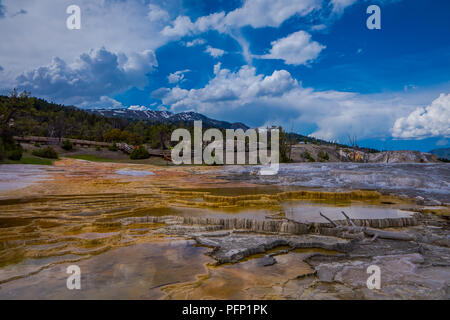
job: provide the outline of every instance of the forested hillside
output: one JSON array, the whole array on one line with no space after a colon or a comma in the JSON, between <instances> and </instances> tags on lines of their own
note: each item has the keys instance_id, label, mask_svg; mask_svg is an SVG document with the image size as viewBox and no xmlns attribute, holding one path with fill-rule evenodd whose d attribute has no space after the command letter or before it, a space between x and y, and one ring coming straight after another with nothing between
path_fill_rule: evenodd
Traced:
<instances>
[{"instance_id":1,"label":"forested hillside","mask_svg":"<svg viewBox=\"0 0 450 320\"><path fill-rule=\"evenodd\" d=\"M26 92L19 94L14 90L9 97L0 95L0 160L7 158L12 159L16 158L20 159L22 153L20 145L15 142L11 137L28 135L61 138L67 138L96 141L115 142L125 142L132 145L146 144L153 148L160 148L165 149L170 148L170 137L173 130L184 127L193 133L192 121L179 121L175 123L156 123L148 121L127 119L112 117L106 117L97 113L88 112L74 107L60 105L48 102L42 99L32 97ZM287 148L295 142L293 137L288 137L281 129L280 138L280 159L286 161Z\"/></svg>"},{"instance_id":2,"label":"forested hillside","mask_svg":"<svg viewBox=\"0 0 450 320\"><path fill-rule=\"evenodd\" d=\"M0 96L0 158L17 158L20 151L20 145L16 144L12 138L14 136L23 136L27 135L60 138L67 138L105 142L125 142L131 145L137 145L146 144L152 148L169 149L171 144L170 140L171 132L177 128L183 127L193 132L192 119L185 121L155 123L155 121L135 120L128 118L108 117L96 112L89 112L75 107L59 105L31 96L26 92L19 94L14 90L9 96ZM321 140L293 133L287 134L280 128L280 156L282 162L289 161L292 145L299 143L321 145L332 145L336 147L347 147L343 145L335 144ZM222 122L204 117L218 123ZM198 118L205 116L198 114ZM235 124L226 123L231 126ZM363 150L370 152L374 150ZM205 129L209 124L205 124Z\"/></svg>"},{"instance_id":3,"label":"forested hillside","mask_svg":"<svg viewBox=\"0 0 450 320\"><path fill-rule=\"evenodd\" d=\"M177 127L184 127L184 123L170 124L149 124L144 121L137 121L115 118L108 118L97 114L89 113L77 108L50 103L44 100L28 96L25 92L21 94L13 94L9 97L0 96L0 128L2 135L31 135L62 138L62 137L98 141L125 142L135 145L143 143L148 143L155 147L160 147L163 142L170 138L170 132Z\"/></svg>"}]
</instances>

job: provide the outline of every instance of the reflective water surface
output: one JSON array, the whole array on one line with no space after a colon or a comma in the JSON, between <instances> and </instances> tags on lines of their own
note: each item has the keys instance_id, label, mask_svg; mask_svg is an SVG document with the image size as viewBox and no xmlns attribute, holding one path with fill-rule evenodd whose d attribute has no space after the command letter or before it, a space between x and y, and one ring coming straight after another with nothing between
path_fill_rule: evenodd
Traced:
<instances>
[{"instance_id":1,"label":"reflective water surface","mask_svg":"<svg viewBox=\"0 0 450 320\"><path fill-rule=\"evenodd\" d=\"M331 166L325 170L322 166L282 168L281 175L265 185L254 184L249 180L256 179L250 174L244 174L235 179L238 167L232 169L212 167L163 167L87 162L66 159L55 163L53 167L44 168L31 166L0 166L0 217L0 299L108 299L112 298L125 299L255 299L288 298L287 290L300 290L297 279L314 271L304 260L312 253L335 254L317 248L277 255L275 265L263 266L263 256L253 256L238 263L215 266L215 261L207 255L211 248L197 246L189 236L167 233L166 224L149 221L121 224L122 218L178 216L227 217L257 219L278 216L302 222L326 222L318 213L323 213L332 219L343 219L340 212L345 211L351 218L370 219L409 217L411 202L371 192L348 193L343 189L330 193L330 184L318 177L330 174L337 180L339 169L344 171L340 179L354 175L349 167ZM82 290L68 290L66 268L73 264L79 265L82 273ZM448 190L448 175L431 182L423 182L425 187L432 183L440 185L442 190ZM310 188L307 192L304 185L294 185L299 181L307 181L309 175L314 186L324 183L325 189ZM448 167L419 167L430 172L448 170ZM418 181L418 176L413 171L411 180ZM370 178L379 181L377 177L377 172ZM275 181L285 181L274 187ZM229 174L225 180L223 173Z\"/></svg>"}]
</instances>

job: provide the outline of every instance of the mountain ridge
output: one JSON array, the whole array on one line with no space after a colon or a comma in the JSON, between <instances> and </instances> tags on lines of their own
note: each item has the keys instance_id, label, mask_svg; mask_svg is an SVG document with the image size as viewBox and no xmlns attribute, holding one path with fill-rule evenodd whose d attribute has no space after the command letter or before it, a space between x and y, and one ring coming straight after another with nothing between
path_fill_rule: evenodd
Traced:
<instances>
[{"instance_id":1,"label":"mountain ridge","mask_svg":"<svg viewBox=\"0 0 450 320\"><path fill-rule=\"evenodd\" d=\"M153 110L141 107L128 107L130 108L107 109L83 109L90 113L99 114L106 117L119 118L134 120L146 121L152 123L176 124L182 122L192 123L195 121L202 121L203 127L212 127L226 129L241 129L246 130L250 128L250 127L240 122L236 122L232 123L227 121L216 120L199 113L191 111L186 112L174 113L163 110Z\"/></svg>"}]
</instances>

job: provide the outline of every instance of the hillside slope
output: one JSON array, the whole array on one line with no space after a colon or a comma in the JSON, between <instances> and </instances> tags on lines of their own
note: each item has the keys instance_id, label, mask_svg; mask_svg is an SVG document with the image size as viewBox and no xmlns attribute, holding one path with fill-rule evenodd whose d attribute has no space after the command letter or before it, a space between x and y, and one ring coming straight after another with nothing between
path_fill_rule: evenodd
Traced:
<instances>
[{"instance_id":1,"label":"hillside slope","mask_svg":"<svg viewBox=\"0 0 450 320\"><path fill-rule=\"evenodd\" d=\"M361 150L356 150L346 147L342 147L331 145L301 144L292 145L291 158L292 162L343 162L352 161L368 163L425 163L438 162L438 157L429 153L424 153L416 151L403 150L397 151L369 152L365 152Z\"/></svg>"}]
</instances>

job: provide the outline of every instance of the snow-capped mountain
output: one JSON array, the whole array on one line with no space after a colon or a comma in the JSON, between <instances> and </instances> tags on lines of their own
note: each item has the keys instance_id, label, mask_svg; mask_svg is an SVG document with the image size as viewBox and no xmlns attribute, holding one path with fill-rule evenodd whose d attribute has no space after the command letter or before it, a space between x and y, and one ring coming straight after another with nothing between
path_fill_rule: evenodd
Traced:
<instances>
[{"instance_id":1,"label":"snow-capped mountain","mask_svg":"<svg viewBox=\"0 0 450 320\"><path fill-rule=\"evenodd\" d=\"M194 121L202 121L203 127L209 127L229 129L240 129L247 130L249 127L242 123L233 123L211 119L199 113L193 112L172 113L168 111L157 111L149 109L144 106L132 106L128 108L118 109L93 109L87 110L88 112L95 113L108 117L115 117L133 120L140 120L155 123L176 123L185 122L190 123Z\"/></svg>"}]
</instances>

